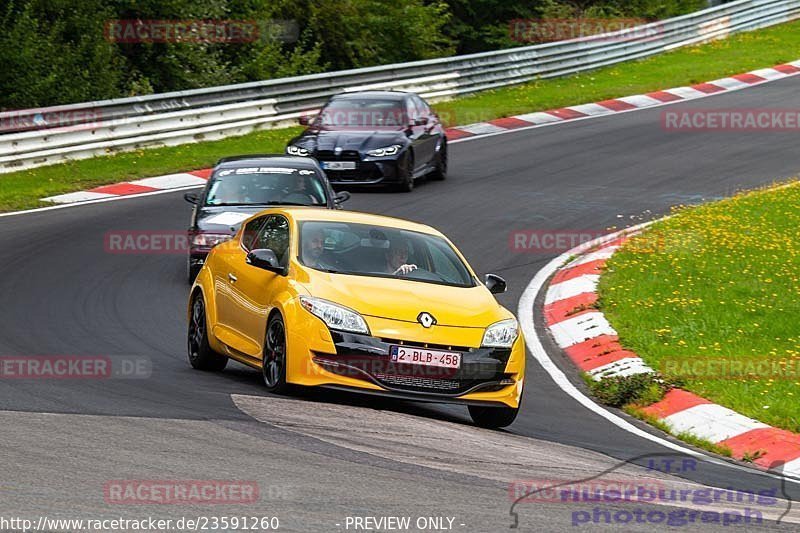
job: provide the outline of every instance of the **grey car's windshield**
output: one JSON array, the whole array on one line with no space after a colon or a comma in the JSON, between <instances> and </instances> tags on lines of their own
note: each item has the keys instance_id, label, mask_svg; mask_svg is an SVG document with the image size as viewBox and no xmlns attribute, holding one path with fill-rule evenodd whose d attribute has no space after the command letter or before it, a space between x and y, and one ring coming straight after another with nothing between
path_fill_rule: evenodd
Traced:
<instances>
[{"instance_id":1,"label":"grey car's windshield","mask_svg":"<svg viewBox=\"0 0 800 533\"><path fill-rule=\"evenodd\" d=\"M446 240L438 236L376 225L336 222L306 221L300 224L299 262L308 267L327 272L403 279L464 287L475 287L475 280L460 257Z\"/></svg>"},{"instance_id":2,"label":"grey car's windshield","mask_svg":"<svg viewBox=\"0 0 800 533\"><path fill-rule=\"evenodd\" d=\"M399 128L408 123L407 117L401 100L391 99L361 98L344 98L333 100L326 105L317 119L319 124L324 127L376 127Z\"/></svg>"},{"instance_id":3,"label":"grey car's windshield","mask_svg":"<svg viewBox=\"0 0 800 533\"><path fill-rule=\"evenodd\" d=\"M327 204L327 199L325 186L314 170L264 166L223 169L213 175L205 203L209 206L240 205L316 205L323 206Z\"/></svg>"}]
</instances>

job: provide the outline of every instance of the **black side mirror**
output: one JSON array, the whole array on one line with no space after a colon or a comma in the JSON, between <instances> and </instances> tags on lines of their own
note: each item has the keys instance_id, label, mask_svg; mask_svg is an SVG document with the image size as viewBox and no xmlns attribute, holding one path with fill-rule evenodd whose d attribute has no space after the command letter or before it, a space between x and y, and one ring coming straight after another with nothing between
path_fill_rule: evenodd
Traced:
<instances>
[{"instance_id":1,"label":"black side mirror","mask_svg":"<svg viewBox=\"0 0 800 533\"><path fill-rule=\"evenodd\" d=\"M427 125L429 121L427 117L420 117L414 120L414 125L417 126L423 126Z\"/></svg>"},{"instance_id":2,"label":"black side mirror","mask_svg":"<svg viewBox=\"0 0 800 533\"><path fill-rule=\"evenodd\" d=\"M186 201L191 204L196 205L199 203L199 196L195 193L185 193L184 196L185 201Z\"/></svg>"},{"instance_id":3,"label":"black side mirror","mask_svg":"<svg viewBox=\"0 0 800 533\"><path fill-rule=\"evenodd\" d=\"M307 126L311 123L312 119L313 118L309 115L301 115L298 119L299 124L302 125Z\"/></svg>"},{"instance_id":4,"label":"black side mirror","mask_svg":"<svg viewBox=\"0 0 800 533\"><path fill-rule=\"evenodd\" d=\"M501 277L494 274L486 274L484 284L489 290L493 294L500 294L506 292L507 286L506 281Z\"/></svg>"},{"instance_id":5,"label":"black side mirror","mask_svg":"<svg viewBox=\"0 0 800 533\"><path fill-rule=\"evenodd\" d=\"M269 249L257 249L249 252L246 257L246 262L254 267L284 275L284 269L273 250Z\"/></svg>"},{"instance_id":6,"label":"black side mirror","mask_svg":"<svg viewBox=\"0 0 800 533\"><path fill-rule=\"evenodd\" d=\"M337 193L335 197L334 198L334 204L339 205L348 200L351 198L351 194L347 191L342 191L338 193Z\"/></svg>"}]
</instances>

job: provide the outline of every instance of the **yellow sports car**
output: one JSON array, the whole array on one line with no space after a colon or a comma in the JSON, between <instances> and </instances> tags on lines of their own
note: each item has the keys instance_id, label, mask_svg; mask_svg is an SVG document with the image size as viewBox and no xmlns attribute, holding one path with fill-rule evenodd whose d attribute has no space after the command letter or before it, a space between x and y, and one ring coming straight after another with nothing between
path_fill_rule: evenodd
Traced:
<instances>
[{"instance_id":1,"label":"yellow sports car","mask_svg":"<svg viewBox=\"0 0 800 533\"><path fill-rule=\"evenodd\" d=\"M269 391L284 394L293 385L329 387L423 401L464 403L478 426L495 428L510 425L517 415L523 389L526 349L515 318L491 294L505 291L505 280L490 273L482 284L462 256L443 234L428 226L382 216L314 208L296 207L268 209L247 220L233 239L213 248L191 291L188 313L188 355L193 368L222 371L229 358L261 370Z\"/></svg>"}]
</instances>

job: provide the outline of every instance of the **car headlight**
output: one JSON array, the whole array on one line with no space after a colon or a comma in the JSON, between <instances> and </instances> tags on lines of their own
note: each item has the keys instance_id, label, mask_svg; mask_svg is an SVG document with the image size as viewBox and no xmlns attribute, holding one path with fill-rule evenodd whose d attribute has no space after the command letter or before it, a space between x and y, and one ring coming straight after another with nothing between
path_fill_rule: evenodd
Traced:
<instances>
[{"instance_id":1,"label":"car headlight","mask_svg":"<svg viewBox=\"0 0 800 533\"><path fill-rule=\"evenodd\" d=\"M482 342L482 347L495 348L511 348L518 336L518 322L514 319L508 319L490 325L485 331Z\"/></svg>"},{"instance_id":2,"label":"car headlight","mask_svg":"<svg viewBox=\"0 0 800 533\"><path fill-rule=\"evenodd\" d=\"M298 146L291 145L286 148L287 153L291 155L302 156L309 156L309 150L305 148Z\"/></svg>"},{"instance_id":3,"label":"car headlight","mask_svg":"<svg viewBox=\"0 0 800 533\"><path fill-rule=\"evenodd\" d=\"M192 236L192 245L202 247L206 247L210 248L227 241L231 239L233 236L229 234L200 233L199 233Z\"/></svg>"},{"instance_id":4,"label":"car headlight","mask_svg":"<svg viewBox=\"0 0 800 533\"><path fill-rule=\"evenodd\" d=\"M356 312L347 308L322 299L304 296L300 297L301 304L304 308L322 320L332 329L358 333L369 334L368 326L362 316Z\"/></svg>"},{"instance_id":5,"label":"car headlight","mask_svg":"<svg viewBox=\"0 0 800 533\"><path fill-rule=\"evenodd\" d=\"M367 155L374 157L378 157L395 155L399 152L402 147L401 145L393 145L381 148L367 151Z\"/></svg>"}]
</instances>

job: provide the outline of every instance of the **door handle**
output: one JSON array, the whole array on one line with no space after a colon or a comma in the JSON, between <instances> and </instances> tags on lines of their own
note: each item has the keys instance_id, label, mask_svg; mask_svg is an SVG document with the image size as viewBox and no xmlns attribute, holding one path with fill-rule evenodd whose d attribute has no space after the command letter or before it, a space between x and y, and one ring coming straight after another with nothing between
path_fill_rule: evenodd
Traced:
<instances>
[{"instance_id":1,"label":"door handle","mask_svg":"<svg viewBox=\"0 0 800 533\"><path fill-rule=\"evenodd\" d=\"M229 273L228 276L228 278L231 283L235 283L238 279L233 273Z\"/></svg>"}]
</instances>

